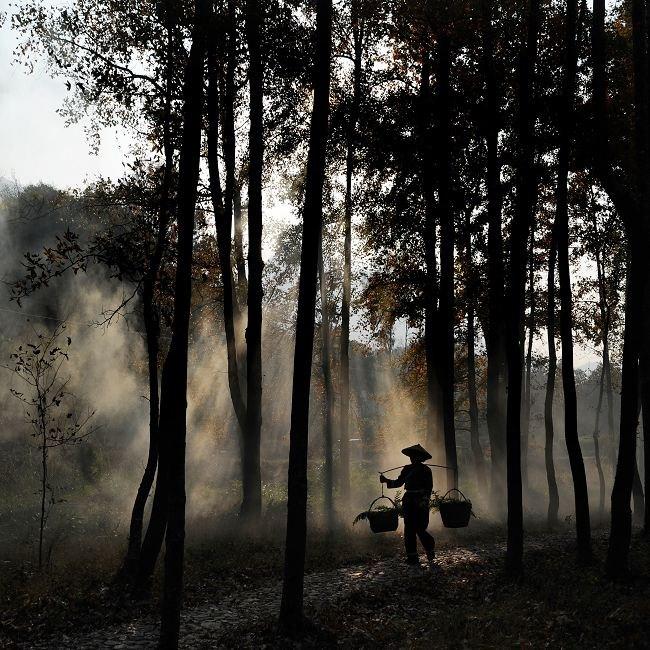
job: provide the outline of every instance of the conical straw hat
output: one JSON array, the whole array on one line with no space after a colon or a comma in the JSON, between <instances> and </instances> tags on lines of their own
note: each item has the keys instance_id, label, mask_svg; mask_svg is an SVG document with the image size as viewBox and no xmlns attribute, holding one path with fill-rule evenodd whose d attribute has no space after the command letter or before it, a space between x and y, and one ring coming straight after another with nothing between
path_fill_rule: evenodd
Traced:
<instances>
[{"instance_id":1,"label":"conical straw hat","mask_svg":"<svg viewBox=\"0 0 650 650\"><path fill-rule=\"evenodd\" d=\"M423 460L427 460L432 458L431 454L424 449L420 444L417 444L407 447L402 450L402 453L410 458L414 459Z\"/></svg>"}]
</instances>

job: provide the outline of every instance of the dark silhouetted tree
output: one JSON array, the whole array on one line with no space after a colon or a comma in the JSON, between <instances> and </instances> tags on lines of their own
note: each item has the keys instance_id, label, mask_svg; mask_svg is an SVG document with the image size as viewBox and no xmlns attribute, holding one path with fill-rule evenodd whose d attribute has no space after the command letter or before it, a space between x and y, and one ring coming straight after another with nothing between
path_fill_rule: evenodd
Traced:
<instances>
[{"instance_id":1,"label":"dark silhouetted tree","mask_svg":"<svg viewBox=\"0 0 650 650\"><path fill-rule=\"evenodd\" d=\"M292 398L288 487L287 524L284 576L280 616L280 626L291 633L302 629L303 619L304 564L306 547L307 463L309 424L309 398L314 335L318 249L321 236L323 216L323 190L330 105L330 93L332 34L332 0L318 0L316 7L316 54L313 76L314 93L306 177L302 239Z\"/></svg>"},{"instance_id":2,"label":"dark silhouetted tree","mask_svg":"<svg viewBox=\"0 0 650 650\"><path fill-rule=\"evenodd\" d=\"M161 455L162 466L158 473L166 482L167 525L165 541L165 572L163 590L160 641L160 648L177 648L183 587L183 573L185 526L185 465L188 343L192 284L192 260L197 192L201 151L204 71L207 37L207 25L210 18L210 0L196 0L192 42L183 84L183 115L178 188L176 270L174 297L174 313L171 342L163 368L161 386L161 409L160 426L167 444L166 455Z\"/></svg>"},{"instance_id":3,"label":"dark silhouetted tree","mask_svg":"<svg viewBox=\"0 0 650 650\"><path fill-rule=\"evenodd\" d=\"M522 361L521 326L523 314L523 298L525 279L525 265L528 237L536 191L536 177L534 167L534 116L533 99L534 75L537 58L540 15L540 0L530 0L526 4L523 33L519 57L518 135L517 170L517 205L511 226L508 301L508 330L507 353L508 381L507 416L507 484L508 506L508 537L506 563L509 572L516 573L522 571L523 547L523 521L521 459L521 417Z\"/></svg>"}]
</instances>

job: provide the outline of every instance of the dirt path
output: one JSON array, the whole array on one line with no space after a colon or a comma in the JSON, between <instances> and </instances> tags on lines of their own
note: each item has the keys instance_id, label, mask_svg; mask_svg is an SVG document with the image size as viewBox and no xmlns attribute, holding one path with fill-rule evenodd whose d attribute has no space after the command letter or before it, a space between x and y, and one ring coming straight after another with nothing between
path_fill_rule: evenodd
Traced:
<instances>
[{"instance_id":1,"label":"dirt path","mask_svg":"<svg viewBox=\"0 0 650 650\"><path fill-rule=\"evenodd\" d=\"M437 569L406 567L401 557L378 562L370 566L359 565L308 575L305 580L305 604L308 616L318 619L322 608L329 608L361 591L368 592L378 589L396 589L402 585L406 575L411 583L436 581L458 564L469 565L502 555L503 549L500 545L480 549L480 556L471 548L446 549L438 552ZM219 602L185 609L182 614L180 647L191 649L214 648L241 634L241 646L256 645L250 629L274 620L279 609L282 582L278 582L256 590L228 595ZM37 650L100 649L106 648L130 650L155 647L158 633L158 621L145 620L125 625L109 627L78 635L54 637L48 640L18 646Z\"/></svg>"},{"instance_id":2,"label":"dirt path","mask_svg":"<svg viewBox=\"0 0 650 650\"><path fill-rule=\"evenodd\" d=\"M309 574L305 580L306 615L317 624L300 648L343 647L347 648L550 647L647 647L650 613L650 549L641 537L634 541L633 568L636 577L624 585L605 580L602 565L607 539L604 531L594 535L595 562L587 567L577 565L572 532L527 536L524 579L514 581L503 573L505 544L493 542L449 546L438 552L436 570L406 567L400 554L393 558ZM275 580L259 588L239 587L210 602L188 606L182 613L181 649L285 647L273 632L281 595L281 581ZM79 634L52 637L17 646L39 650L127 649L156 648L158 621L153 617L122 625L112 624Z\"/></svg>"}]
</instances>

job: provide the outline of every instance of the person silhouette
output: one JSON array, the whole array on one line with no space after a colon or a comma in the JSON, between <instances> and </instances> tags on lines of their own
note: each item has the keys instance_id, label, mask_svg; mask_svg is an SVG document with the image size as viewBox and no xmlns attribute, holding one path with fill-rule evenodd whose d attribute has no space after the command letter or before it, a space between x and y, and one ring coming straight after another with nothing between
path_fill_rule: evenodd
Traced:
<instances>
[{"instance_id":1,"label":"person silhouette","mask_svg":"<svg viewBox=\"0 0 650 650\"><path fill-rule=\"evenodd\" d=\"M429 564L433 563L435 556L435 540L427 531L429 520L429 505L433 484L431 469L423 463L433 457L420 445L416 444L401 450L412 462L403 468L397 479L391 480L380 474L380 482L391 488L397 488L405 486L405 492L402 501L402 509L404 521L404 541L408 564L414 565L419 564L417 549L417 537L424 548Z\"/></svg>"}]
</instances>

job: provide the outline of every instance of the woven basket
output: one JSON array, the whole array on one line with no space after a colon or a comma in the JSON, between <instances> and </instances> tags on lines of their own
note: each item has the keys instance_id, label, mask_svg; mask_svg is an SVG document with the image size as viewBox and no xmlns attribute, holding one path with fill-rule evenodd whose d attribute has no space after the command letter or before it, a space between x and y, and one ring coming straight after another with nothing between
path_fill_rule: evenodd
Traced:
<instances>
[{"instance_id":1,"label":"woven basket","mask_svg":"<svg viewBox=\"0 0 650 650\"><path fill-rule=\"evenodd\" d=\"M468 526L472 510L472 504L459 489L454 488L445 494L439 506L439 509L443 525L448 528L459 528ZM458 492L462 499L456 500L444 501L451 492Z\"/></svg>"},{"instance_id":2,"label":"woven basket","mask_svg":"<svg viewBox=\"0 0 650 650\"><path fill-rule=\"evenodd\" d=\"M381 496L373 501L368 509L368 519L372 533L379 533L395 531L398 527L398 511L395 502L387 496ZM381 499L387 499L392 505L392 509L380 510L371 510L375 503Z\"/></svg>"}]
</instances>

